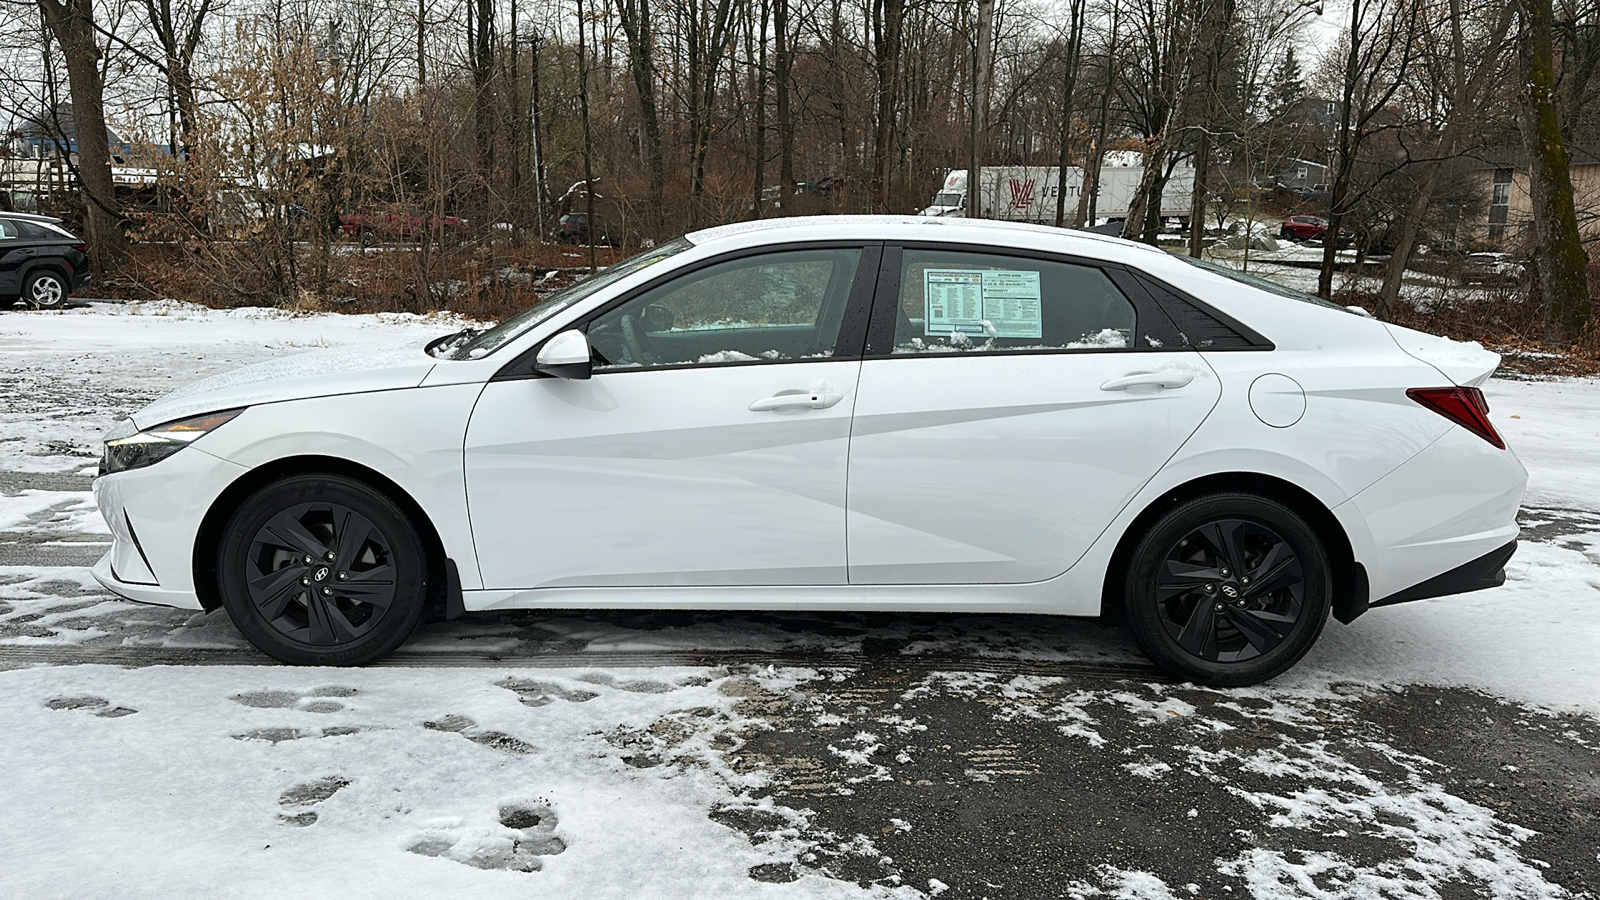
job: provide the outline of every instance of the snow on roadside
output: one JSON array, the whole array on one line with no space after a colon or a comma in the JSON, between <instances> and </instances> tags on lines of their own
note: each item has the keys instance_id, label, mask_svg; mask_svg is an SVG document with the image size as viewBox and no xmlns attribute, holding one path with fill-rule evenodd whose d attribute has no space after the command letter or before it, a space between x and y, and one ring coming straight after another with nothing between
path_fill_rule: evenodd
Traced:
<instances>
[{"instance_id":1,"label":"snow on roadside","mask_svg":"<svg viewBox=\"0 0 1600 900\"><path fill-rule=\"evenodd\" d=\"M798 882L766 885L747 876L751 866L792 863L799 845L779 839L757 845L708 817L713 807L739 805L761 778L734 772L720 748L737 747L741 730L762 725L740 708L749 691L783 691L811 672L747 675L700 669L634 670L624 679L602 671L497 672L490 670L222 668L118 668L86 666L15 671L0 674L0 728L11 760L0 818L8 895L23 897L325 897L348 892L387 897L912 897L913 890L863 889L797 868Z\"/></svg>"},{"instance_id":2,"label":"snow on roadside","mask_svg":"<svg viewBox=\"0 0 1600 900\"><path fill-rule=\"evenodd\" d=\"M1495 377L1484 388L1490 407L1490 418L1531 475L1525 505L1600 511L1600 379L1513 380Z\"/></svg>"},{"instance_id":3,"label":"snow on roadside","mask_svg":"<svg viewBox=\"0 0 1600 900\"><path fill-rule=\"evenodd\" d=\"M432 338L472 324L454 315L373 314L369 315L315 314L260 308L219 310L173 301L128 304L97 303L58 312L7 312L0 315L0 354L6 361L0 372L0 395L8 399L0 411L0 470L35 472L93 472L100 436L118 419L192 380L252 363L314 349Z\"/></svg>"}]
</instances>

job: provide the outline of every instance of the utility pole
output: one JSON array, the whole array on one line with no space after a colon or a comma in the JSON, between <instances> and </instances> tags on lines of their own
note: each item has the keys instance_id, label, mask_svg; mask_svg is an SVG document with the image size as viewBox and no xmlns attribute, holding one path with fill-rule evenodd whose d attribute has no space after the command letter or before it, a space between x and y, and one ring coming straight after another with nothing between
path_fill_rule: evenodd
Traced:
<instances>
[{"instance_id":1,"label":"utility pole","mask_svg":"<svg viewBox=\"0 0 1600 900\"><path fill-rule=\"evenodd\" d=\"M967 217L978 218L981 208L978 196L981 183L981 142L987 126L987 114L991 59L994 0L979 0L977 31L974 58L974 72L967 194Z\"/></svg>"}]
</instances>

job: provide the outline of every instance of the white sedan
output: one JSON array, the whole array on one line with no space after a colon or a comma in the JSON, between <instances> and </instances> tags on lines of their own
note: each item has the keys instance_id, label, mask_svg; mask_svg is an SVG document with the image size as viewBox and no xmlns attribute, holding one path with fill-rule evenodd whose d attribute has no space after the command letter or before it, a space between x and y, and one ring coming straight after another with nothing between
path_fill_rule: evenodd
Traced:
<instances>
[{"instance_id":1,"label":"white sedan","mask_svg":"<svg viewBox=\"0 0 1600 900\"><path fill-rule=\"evenodd\" d=\"M1330 614L1347 623L1371 607L1497 586L1514 547L1526 472L1492 426L1479 386L1499 364L1495 353L1398 327L1214 265L1115 239L1038 227L930 218L827 217L738 224L697 232L613 265L484 332L459 332L424 345L295 356L196 383L156 402L108 433L96 497L116 539L94 574L110 590L137 601L208 610L223 607L250 642L280 661L360 665L398 648L424 620L479 610L534 607L975 611L1101 616L1122 620L1155 663L1194 682L1242 686L1276 676L1305 655Z\"/></svg>"}]
</instances>

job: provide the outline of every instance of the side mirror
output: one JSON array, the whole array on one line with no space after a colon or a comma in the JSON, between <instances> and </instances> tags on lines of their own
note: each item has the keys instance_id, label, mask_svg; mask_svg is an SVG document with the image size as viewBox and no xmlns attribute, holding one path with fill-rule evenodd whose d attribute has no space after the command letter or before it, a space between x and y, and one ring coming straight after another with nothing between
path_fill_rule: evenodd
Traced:
<instances>
[{"instance_id":1,"label":"side mirror","mask_svg":"<svg viewBox=\"0 0 1600 900\"><path fill-rule=\"evenodd\" d=\"M592 374L592 362L590 346L584 333L577 330L568 330L555 335L543 345L537 355L534 367L535 371L564 379L579 380L589 379Z\"/></svg>"}]
</instances>

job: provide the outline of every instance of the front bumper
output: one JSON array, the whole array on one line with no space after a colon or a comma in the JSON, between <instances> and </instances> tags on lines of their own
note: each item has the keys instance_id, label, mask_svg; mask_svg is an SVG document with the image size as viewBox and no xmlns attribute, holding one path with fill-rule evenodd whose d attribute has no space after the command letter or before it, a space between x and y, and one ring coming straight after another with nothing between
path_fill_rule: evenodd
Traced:
<instances>
[{"instance_id":1,"label":"front bumper","mask_svg":"<svg viewBox=\"0 0 1600 900\"><path fill-rule=\"evenodd\" d=\"M147 467L100 477L94 481L95 500L113 535L112 548L93 569L94 577L111 592L141 602L195 609L203 608L194 588L194 545L203 519L219 495L248 469L190 445L168 458Z\"/></svg>"},{"instance_id":2,"label":"front bumper","mask_svg":"<svg viewBox=\"0 0 1600 900\"><path fill-rule=\"evenodd\" d=\"M113 560L116 552L114 548L105 554L91 569L92 575L103 587L122 598L136 602L177 608L202 609L194 590L180 591L165 589L158 585L142 584L124 581L115 570Z\"/></svg>"}]
</instances>

